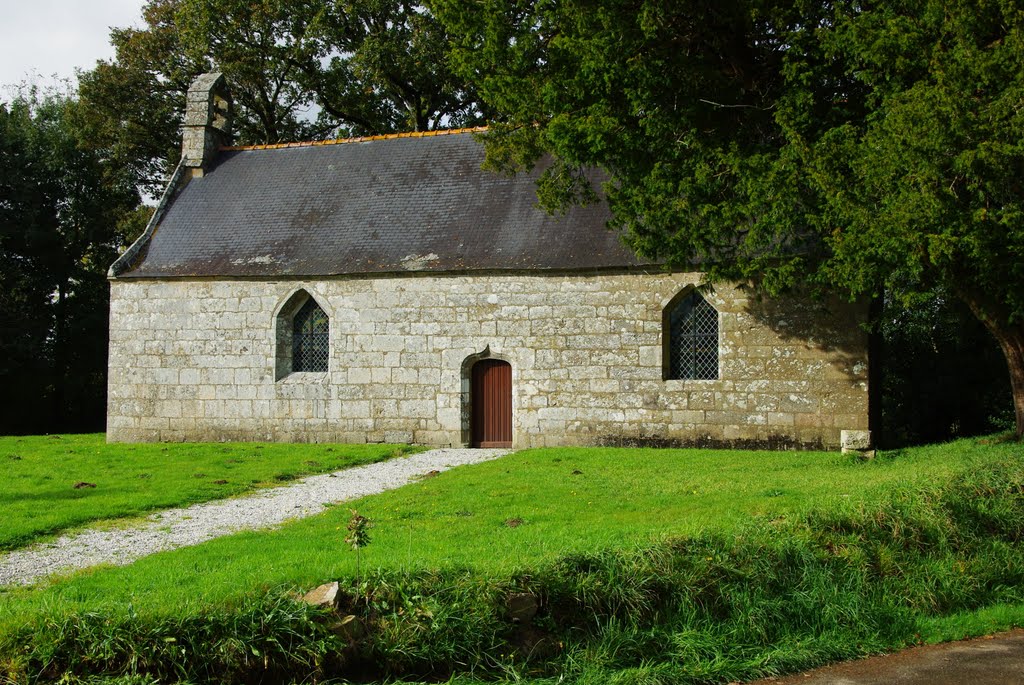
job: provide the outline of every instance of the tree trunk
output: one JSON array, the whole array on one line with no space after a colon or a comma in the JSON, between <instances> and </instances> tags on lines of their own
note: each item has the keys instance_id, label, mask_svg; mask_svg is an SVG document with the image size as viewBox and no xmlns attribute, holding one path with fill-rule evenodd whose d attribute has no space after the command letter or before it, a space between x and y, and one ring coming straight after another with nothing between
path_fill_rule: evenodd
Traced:
<instances>
[{"instance_id":1,"label":"tree trunk","mask_svg":"<svg viewBox=\"0 0 1024 685\"><path fill-rule=\"evenodd\" d=\"M1003 334L995 334L1006 357L1010 374L1016 421L1016 435L1019 440L1024 436L1024 334L1018 327Z\"/></svg>"},{"instance_id":2,"label":"tree trunk","mask_svg":"<svg viewBox=\"0 0 1024 685\"><path fill-rule=\"evenodd\" d=\"M1018 323L1010 324L1007 317L999 316L1000 308L970 294L961 293L971 310L993 335L999 344L1007 361L1015 412L1015 433L1018 440L1024 437L1024 324Z\"/></svg>"}]
</instances>

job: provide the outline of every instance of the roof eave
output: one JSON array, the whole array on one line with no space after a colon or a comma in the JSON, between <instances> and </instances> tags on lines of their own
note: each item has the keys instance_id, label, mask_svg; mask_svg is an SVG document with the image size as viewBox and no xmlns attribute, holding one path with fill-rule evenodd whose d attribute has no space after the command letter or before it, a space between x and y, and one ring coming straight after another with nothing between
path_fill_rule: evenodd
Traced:
<instances>
[{"instance_id":1,"label":"roof eave","mask_svg":"<svg viewBox=\"0 0 1024 685\"><path fill-rule=\"evenodd\" d=\"M190 174L186 173L186 166L183 159L175 169L154 212L141 235L112 263L108 270L107 275L108 280L116 279L132 269L135 265L138 257L143 254L155 231L175 196L190 179Z\"/></svg>"}]
</instances>

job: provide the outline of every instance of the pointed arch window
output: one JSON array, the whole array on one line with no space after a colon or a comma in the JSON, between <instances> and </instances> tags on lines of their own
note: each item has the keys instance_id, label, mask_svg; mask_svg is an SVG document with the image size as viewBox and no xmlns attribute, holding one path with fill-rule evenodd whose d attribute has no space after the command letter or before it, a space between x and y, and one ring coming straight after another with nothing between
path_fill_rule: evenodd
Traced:
<instances>
[{"instance_id":1,"label":"pointed arch window","mask_svg":"<svg viewBox=\"0 0 1024 685\"><path fill-rule=\"evenodd\" d=\"M294 315L292 331L292 372L324 372L328 371L329 347L329 319L327 315L311 296Z\"/></svg>"},{"instance_id":2,"label":"pointed arch window","mask_svg":"<svg viewBox=\"0 0 1024 685\"><path fill-rule=\"evenodd\" d=\"M719 376L719 319L717 310L695 290L671 306L666 318L668 347L666 358L666 379L716 380Z\"/></svg>"}]
</instances>

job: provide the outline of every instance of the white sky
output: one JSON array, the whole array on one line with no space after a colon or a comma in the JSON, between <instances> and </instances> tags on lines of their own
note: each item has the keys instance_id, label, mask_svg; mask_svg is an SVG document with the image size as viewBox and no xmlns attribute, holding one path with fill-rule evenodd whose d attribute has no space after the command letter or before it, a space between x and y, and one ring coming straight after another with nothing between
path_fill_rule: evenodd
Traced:
<instances>
[{"instance_id":1,"label":"white sky","mask_svg":"<svg viewBox=\"0 0 1024 685\"><path fill-rule=\"evenodd\" d=\"M73 78L76 69L90 70L99 59L109 59L114 56L109 41L110 27L143 26L141 11L145 0L0 0L0 86L3 90L27 80L44 85L53 84L54 78Z\"/></svg>"}]
</instances>

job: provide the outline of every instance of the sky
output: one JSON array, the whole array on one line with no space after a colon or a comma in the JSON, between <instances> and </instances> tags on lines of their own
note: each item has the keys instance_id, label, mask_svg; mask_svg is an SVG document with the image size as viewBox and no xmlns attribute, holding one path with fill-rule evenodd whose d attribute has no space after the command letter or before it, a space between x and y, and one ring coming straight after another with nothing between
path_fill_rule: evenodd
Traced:
<instances>
[{"instance_id":1,"label":"sky","mask_svg":"<svg viewBox=\"0 0 1024 685\"><path fill-rule=\"evenodd\" d=\"M110 27L142 26L141 10L145 0L0 0L0 87L6 89L29 79L43 85L52 84L54 74L59 78L73 78L76 69L90 70L99 59L112 59L114 50L109 43Z\"/></svg>"}]
</instances>

